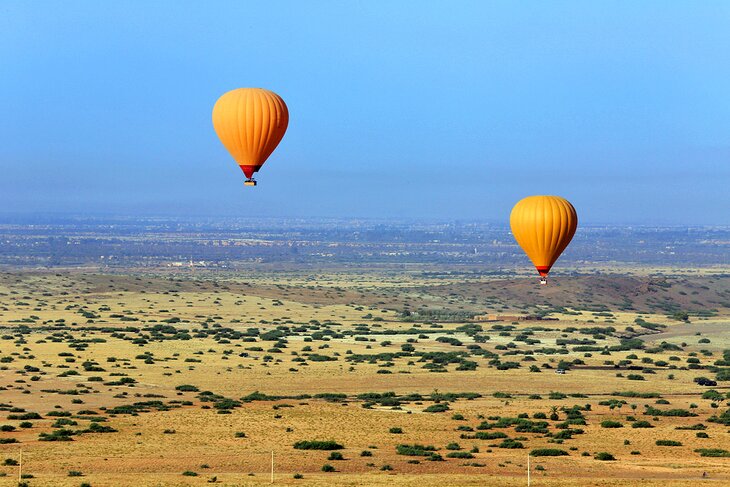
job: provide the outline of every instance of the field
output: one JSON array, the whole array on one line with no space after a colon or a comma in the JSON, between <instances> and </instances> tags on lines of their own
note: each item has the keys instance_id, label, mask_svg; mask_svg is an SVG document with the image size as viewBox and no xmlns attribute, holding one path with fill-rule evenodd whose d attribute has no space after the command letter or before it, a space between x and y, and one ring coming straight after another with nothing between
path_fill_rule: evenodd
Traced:
<instances>
[{"instance_id":1,"label":"field","mask_svg":"<svg viewBox=\"0 0 730 487\"><path fill-rule=\"evenodd\" d=\"M533 277L483 276L464 268L396 267L389 268L259 269L235 273L166 268L109 272L73 269L7 271L0 275L0 485L17 485L21 450L23 482L33 485L268 485L273 455L275 483L291 485L526 485L529 455L532 485L559 486L689 485L701 479L719 485L730 483L730 276L725 269L639 269L607 268L592 276L577 268L541 288Z\"/></svg>"}]
</instances>

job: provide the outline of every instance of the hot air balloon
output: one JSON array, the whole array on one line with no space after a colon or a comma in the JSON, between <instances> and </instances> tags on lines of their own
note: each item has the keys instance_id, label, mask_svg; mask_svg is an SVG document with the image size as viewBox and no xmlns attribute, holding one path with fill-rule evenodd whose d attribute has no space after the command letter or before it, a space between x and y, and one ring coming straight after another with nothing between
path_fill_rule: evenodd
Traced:
<instances>
[{"instance_id":1,"label":"hot air balloon","mask_svg":"<svg viewBox=\"0 0 730 487\"><path fill-rule=\"evenodd\" d=\"M247 178L244 184L248 186L255 186L256 182L253 178L253 174L258 171L277 146L283 137L288 125L289 116L287 107L281 97L271 91L259 88L239 88L223 94L216 102L212 114L213 126L222 143L238 164Z\"/></svg>"},{"instance_id":2,"label":"hot air balloon","mask_svg":"<svg viewBox=\"0 0 730 487\"><path fill-rule=\"evenodd\" d=\"M566 199L556 196L545 196L541 195L527 197L519 201L512 210L510 217L511 230L516 240L535 266L541 277L541 284L547 284L547 275L553 265L570 242L577 228L577 214L574 207Z\"/></svg>"}]
</instances>

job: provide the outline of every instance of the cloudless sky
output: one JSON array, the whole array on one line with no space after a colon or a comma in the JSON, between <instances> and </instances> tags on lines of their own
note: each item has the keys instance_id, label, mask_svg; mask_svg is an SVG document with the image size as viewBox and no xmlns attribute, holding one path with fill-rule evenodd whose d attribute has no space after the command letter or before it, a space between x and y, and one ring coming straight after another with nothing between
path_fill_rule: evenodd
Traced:
<instances>
[{"instance_id":1,"label":"cloudless sky","mask_svg":"<svg viewBox=\"0 0 730 487\"><path fill-rule=\"evenodd\" d=\"M0 213L109 213L130 215L412 217L507 221L512 204L530 194L559 194L574 202L583 223L730 224L730 2L627 2L351 1L5 1L0 2ZM291 110L287 136L257 176L259 187L244 188L244 176L214 135L210 109L222 92L239 87L266 87L281 95Z\"/></svg>"}]
</instances>

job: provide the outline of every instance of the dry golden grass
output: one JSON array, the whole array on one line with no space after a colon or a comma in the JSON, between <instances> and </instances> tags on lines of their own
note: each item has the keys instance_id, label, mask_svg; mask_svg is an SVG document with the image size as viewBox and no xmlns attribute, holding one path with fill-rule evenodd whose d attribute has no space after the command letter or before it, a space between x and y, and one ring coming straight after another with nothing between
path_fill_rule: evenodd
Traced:
<instances>
[{"instance_id":1,"label":"dry golden grass","mask_svg":"<svg viewBox=\"0 0 730 487\"><path fill-rule=\"evenodd\" d=\"M0 342L0 356L14 359L0 363L1 403L44 415L32 428L0 433L0 438L16 438L20 443L0 444L0 459L17 458L22 446L25 472L32 474L31 485L203 485L214 475L221 485L256 485L268 483L272 450L276 460L276 483L298 485L525 485L527 453L533 448L571 448L569 457L533 457L533 485L576 486L690 485L706 472L714 482L730 483L728 459L700 457L695 448L730 448L729 427L705 421L728 407L721 400L715 409L692 379L714 375L708 370L658 367L655 374L615 369L604 361L630 360L638 366L644 357L684 366L692 353L709 365L730 347L726 327L730 322L726 308L716 316L687 325L658 314L611 310L610 317L583 310L580 315L554 313L560 321L521 322L506 336L482 322L489 340L479 345L500 355L500 360L520 362L526 355L503 355L507 351L555 347L560 338L591 339L591 335L566 332L569 328L614 326L622 337L637 317L669 326L660 333L643 335L646 345L687 343L682 350L648 354L640 350L542 355L514 370L497 370L483 357L466 357L478 363L477 370L429 372L415 356L356 363L345 360L350 354L398 353L410 338L418 352L453 352L467 349L435 340L443 335L469 345L475 340L455 323L402 322L397 304L409 303L411 309L486 309L463 289L462 281L398 275L379 276L370 274L335 273L310 279L302 275L263 274L216 279L215 275L105 275L76 272L0 274L0 319L5 325ZM549 413L551 406L567 407L590 404L583 433L556 445L542 434L514 432L514 428L499 429L511 438L524 437L524 450L493 447L502 440L460 439L459 424L474 428L486 418ZM281 353L268 351L276 341L247 342L196 337L189 340L149 340L150 331L128 332L129 338L148 336L147 343L138 344L110 333L127 327L146 328L170 319L178 330L214 330L217 325L239 331L254 327L267 332L279 326L298 327L316 320L338 334L362 324L382 334L304 341L312 333L289 333ZM104 424L119 430L115 433L85 433L68 442L38 441L39 434L54 431L48 412L94 410L105 416L103 408L153 400L190 402L168 410L109 416ZM174 390L184 383L236 400L257 390L272 395L343 393L350 397L342 404L312 398L248 402L220 415L194 393ZM473 459L450 458L438 463L396 454L396 445L417 443L436 446L445 458L451 442L458 442L465 451L478 447ZM424 401L410 401L395 409L378 406L368 409L353 396L364 392L422 393ZM477 392L483 397L451 401L448 413L425 413L431 392ZM327 460L329 452L295 450L296 440L331 440L344 444L344 461ZM656 405L656 399L627 398L619 410L600 405L614 391L659 392L670 405ZM691 409L698 417L661 417L657 422L642 414L645 406ZM527 371L530 364L551 366L563 360L583 359L584 365L561 376L546 368L540 374ZM0 466L0 485L15 485L16 466ZM514 338L538 325L548 328L528 335L541 343L527 346ZM674 429L702 422L710 438L698 438L695 431ZM335 362L294 361L311 353L335 357ZM657 425L651 429L631 429L628 415ZM75 340L103 339L82 349L70 348L69 332ZM500 284L492 299L520 294L518 282L505 295ZM600 462L592 456L602 450L614 454L616 462ZM656 447L657 438L681 441L680 447ZM104 384L122 377L135 379L134 386ZM601 428L603 419L623 422L624 428ZM588 396L549 399L550 391ZM104 371L85 371L82 363L95 361ZM618 336L598 340L601 346L619 344ZM631 381L624 377L631 373L643 374L647 380ZM726 294L727 280L709 290ZM89 392L71 396L52 391L85 390ZM337 472L322 473L324 463L335 465ZM73 429L89 427L88 419L79 419ZM425 335L399 333L417 326ZM19 426L21 420L0 420L0 424ZM85 477L67 477L71 470L82 471ZM78 309L96 314L91 323ZM512 395L506 399L491 396L497 391ZM391 427L402 427L404 434L388 433ZM508 309L520 309L522 302L510 302ZM374 452L370 458L359 455L366 448ZM186 470L197 472L197 477L182 476ZM482 281L478 288L489 289L489 281ZM71 369L79 375L58 376ZM559 286L552 299L561 299ZM155 358L150 364L140 354ZM451 419L458 412L465 420Z\"/></svg>"}]
</instances>

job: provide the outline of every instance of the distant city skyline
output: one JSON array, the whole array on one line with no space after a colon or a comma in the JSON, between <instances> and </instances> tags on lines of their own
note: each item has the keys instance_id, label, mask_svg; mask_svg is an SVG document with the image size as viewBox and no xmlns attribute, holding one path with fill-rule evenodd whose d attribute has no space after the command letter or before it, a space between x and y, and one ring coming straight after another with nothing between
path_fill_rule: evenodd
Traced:
<instances>
[{"instance_id":1,"label":"distant city skyline","mask_svg":"<svg viewBox=\"0 0 730 487\"><path fill-rule=\"evenodd\" d=\"M583 224L730 225L730 62L730 4L677 2L321 2L64 1L26 2L10 0L0 4L0 58L5 69L0 81L0 219L42 215L237 216L437 219L507 223L512 205L532 194L558 194L572 201ZM225 90L256 85L276 91L287 103L291 115L288 133L258 176L259 187L243 188L243 175L218 140L210 123L213 103Z\"/></svg>"}]
</instances>

